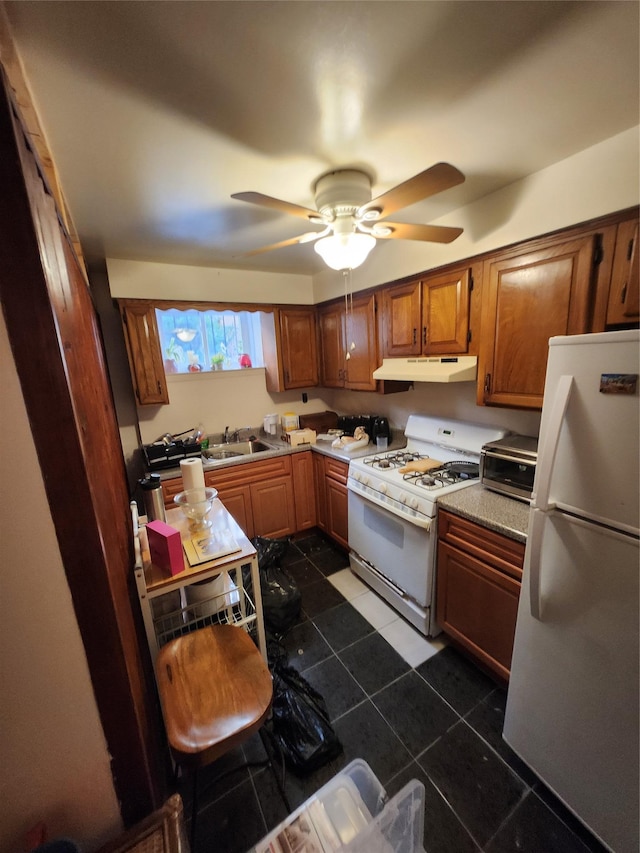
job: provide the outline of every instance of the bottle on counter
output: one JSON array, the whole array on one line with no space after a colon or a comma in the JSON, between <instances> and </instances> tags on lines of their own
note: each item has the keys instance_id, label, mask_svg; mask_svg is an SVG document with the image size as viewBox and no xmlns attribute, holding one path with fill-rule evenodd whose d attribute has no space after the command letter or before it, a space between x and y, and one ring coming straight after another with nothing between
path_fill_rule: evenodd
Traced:
<instances>
[{"instance_id":1,"label":"bottle on counter","mask_svg":"<svg viewBox=\"0 0 640 853\"><path fill-rule=\"evenodd\" d=\"M142 491L146 516L148 521L160 520L161 521L166 521L164 501L160 477L158 474L151 474L138 482Z\"/></svg>"}]
</instances>

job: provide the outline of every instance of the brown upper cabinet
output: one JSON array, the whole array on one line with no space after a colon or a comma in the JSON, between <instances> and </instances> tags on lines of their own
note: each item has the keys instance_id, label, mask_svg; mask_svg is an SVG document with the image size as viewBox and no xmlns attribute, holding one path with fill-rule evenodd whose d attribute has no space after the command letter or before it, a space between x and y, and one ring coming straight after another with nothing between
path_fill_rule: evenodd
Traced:
<instances>
[{"instance_id":1,"label":"brown upper cabinet","mask_svg":"<svg viewBox=\"0 0 640 853\"><path fill-rule=\"evenodd\" d=\"M163 363L154 305L147 301L133 301L123 300L119 304L128 358L138 405L156 405L170 403Z\"/></svg>"},{"instance_id":2,"label":"brown upper cabinet","mask_svg":"<svg viewBox=\"0 0 640 853\"><path fill-rule=\"evenodd\" d=\"M463 353L468 352L469 328L469 310L472 279L470 267L465 267L434 275L430 275L418 280L388 288L383 291L382 312L383 355L387 357L401 357Z\"/></svg>"},{"instance_id":3,"label":"brown upper cabinet","mask_svg":"<svg viewBox=\"0 0 640 853\"><path fill-rule=\"evenodd\" d=\"M315 309L311 306L299 307L275 308L273 314L262 314L262 337L266 371L266 385L269 392L318 386Z\"/></svg>"},{"instance_id":4,"label":"brown upper cabinet","mask_svg":"<svg viewBox=\"0 0 640 853\"><path fill-rule=\"evenodd\" d=\"M594 267L596 239L591 235L564 242L557 241L533 251L496 257L485 262L482 291L482 330L478 379L478 404L538 409L542 406L549 337L584 333L590 330L590 303L592 275Z\"/></svg>"},{"instance_id":5,"label":"brown upper cabinet","mask_svg":"<svg viewBox=\"0 0 640 853\"><path fill-rule=\"evenodd\" d=\"M638 248L639 220L635 218L620 223L617 228L616 241L614 254L606 320L608 326L621 325L637 322L640 318L640 304L639 269Z\"/></svg>"},{"instance_id":6,"label":"brown upper cabinet","mask_svg":"<svg viewBox=\"0 0 640 853\"><path fill-rule=\"evenodd\" d=\"M334 387L355 390L376 390L377 385L372 373L378 367L377 350L375 294L354 297L346 306L344 301L331 303L318 309L318 323L320 343L320 384L325 387Z\"/></svg>"}]
</instances>

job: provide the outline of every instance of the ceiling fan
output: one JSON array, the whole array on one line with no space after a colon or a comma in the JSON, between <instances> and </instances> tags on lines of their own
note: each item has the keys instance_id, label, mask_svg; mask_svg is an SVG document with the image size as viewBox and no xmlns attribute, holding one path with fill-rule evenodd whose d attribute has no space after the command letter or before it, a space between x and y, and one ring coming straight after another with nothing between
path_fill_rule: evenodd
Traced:
<instances>
[{"instance_id":1,"label":"ceiling fan","mask_svg":"<svg viewBox=\"0 0 640 853\"><path fill-rule=\"evenodd\" d=\"M364 171L357 169L344 169L328 172L318 179L314 187L316 211L256 192L233 193L233 198L303 218L314 225L323 226L323 230L306 232L296 237L256 249L246 253L250 256L293 245L317 241L314 248L331 268L338 270L353 269L362 264L378 239L403 239L444 243L450 243L462 233L462 228L389 222L386 217L401 209L463 182L466 177L457 169L448 163L440 162L375 198L371 199L371 176Z\"/></svg>"}]
</instances>

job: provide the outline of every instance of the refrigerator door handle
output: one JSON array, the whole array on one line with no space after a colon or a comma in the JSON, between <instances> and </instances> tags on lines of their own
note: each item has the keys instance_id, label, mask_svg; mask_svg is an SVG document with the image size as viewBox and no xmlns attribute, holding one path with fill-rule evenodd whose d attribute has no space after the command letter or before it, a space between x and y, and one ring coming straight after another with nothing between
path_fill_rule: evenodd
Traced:
<instances>
[{"instance_id":1,"label":"refrigerator door handle","mask_svg":"<svg viewBox=\"0 0 640 853\"><path fill-rule=\"evenodd\" d=\"M528 536L527 547L529 566L529 587L530 609L531 616L538 621L542 621L541 614L541 598L540 594L541 580L541 558L543 531L546 518L544 513L537 509L533 509L531 515Z\"/></svg>"},{"instance_id":2,"label":"refrigerator door handle","mask_svg":"<svg viewBox=\"0 0 640 853\"><path fill-rule=\"evenodd\" d=\"M535 482L535 490L532 496L532 507L546 511L554 508L555 505L549 503L549 498L551 475L558 447L562 425L570 397L573 384L573 375L561 375L558 381L546 432L546 439L539 451Z\"/></svg>"}]
</instances>

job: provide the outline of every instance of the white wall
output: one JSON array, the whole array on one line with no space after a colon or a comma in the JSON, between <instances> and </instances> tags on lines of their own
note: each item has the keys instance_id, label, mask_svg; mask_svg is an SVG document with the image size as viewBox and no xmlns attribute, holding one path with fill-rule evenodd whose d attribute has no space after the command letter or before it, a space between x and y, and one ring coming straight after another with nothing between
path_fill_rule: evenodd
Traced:
<instances>
[{"instance_id":1,"label":"white wall","mask_svg":"<svg viewBox=\"0 0 640 853\"><path fill-rule=\"evenodd\" d=\"M92 688L87 662L52 522L4 320L0 312L0 375L3 447L1 462L4 486L0 493L0 632L2 651L0 658L0 851L11 853L25 849L25 833L39 821L45 821L50 838L65 836L77 841L85 851L92 850L123 829L111 774L109 756Z\"/></svg>"},{"instance_id":2,"label":"white wall","mask_svg":"<svg viewBox=\"0 0 640 853\"><path fill-rule=\"evenodd\" d=\"M177 433L203 423L206 433L221 433L227 425L232 429L246 426L261 427L264 414L276 412L280 414L290 411L309 413L323 411L328 407L325 401L325 389L308 389L308 403L302 405L300 392L295 391L273 394L268 393L265 386L265 371L261 368L243 370L210 372L198 374L167 376L170 405L139 407L138 412L142 443L150 443L165 432Z\"/></svg>"},{"instance_id":3,"label":"white wall","mask_svg":"<svg viewBox=\"0 0 640 853\"><path fill-rule=\"evenodd\" d=\"M344 414L375 414L388 417L393 428L404 432L408 416L413 413L440 417L505 428L515 433L538 436L541 413L493 407L480 407L476 405L476 382L459 383L417 383L407 391L389 395L382 395L372 392L327 391L325 395L329 409ZM301 414L303 408L296 406L294 410Z\"/></svg>"},{"instance_id":4,"label":"white wall","mask_svg":"<svg viewBox=\"0 0 640 853\"><path fill-rule=\"evenodd\" d=\"M107 258L107 266L111 295L115 298L135 298L215 301L230 302L239 301L266 304L276 303L313 304L312 277L297 275L199 267L113 259Z\"/></svg>"}]
</instances>

